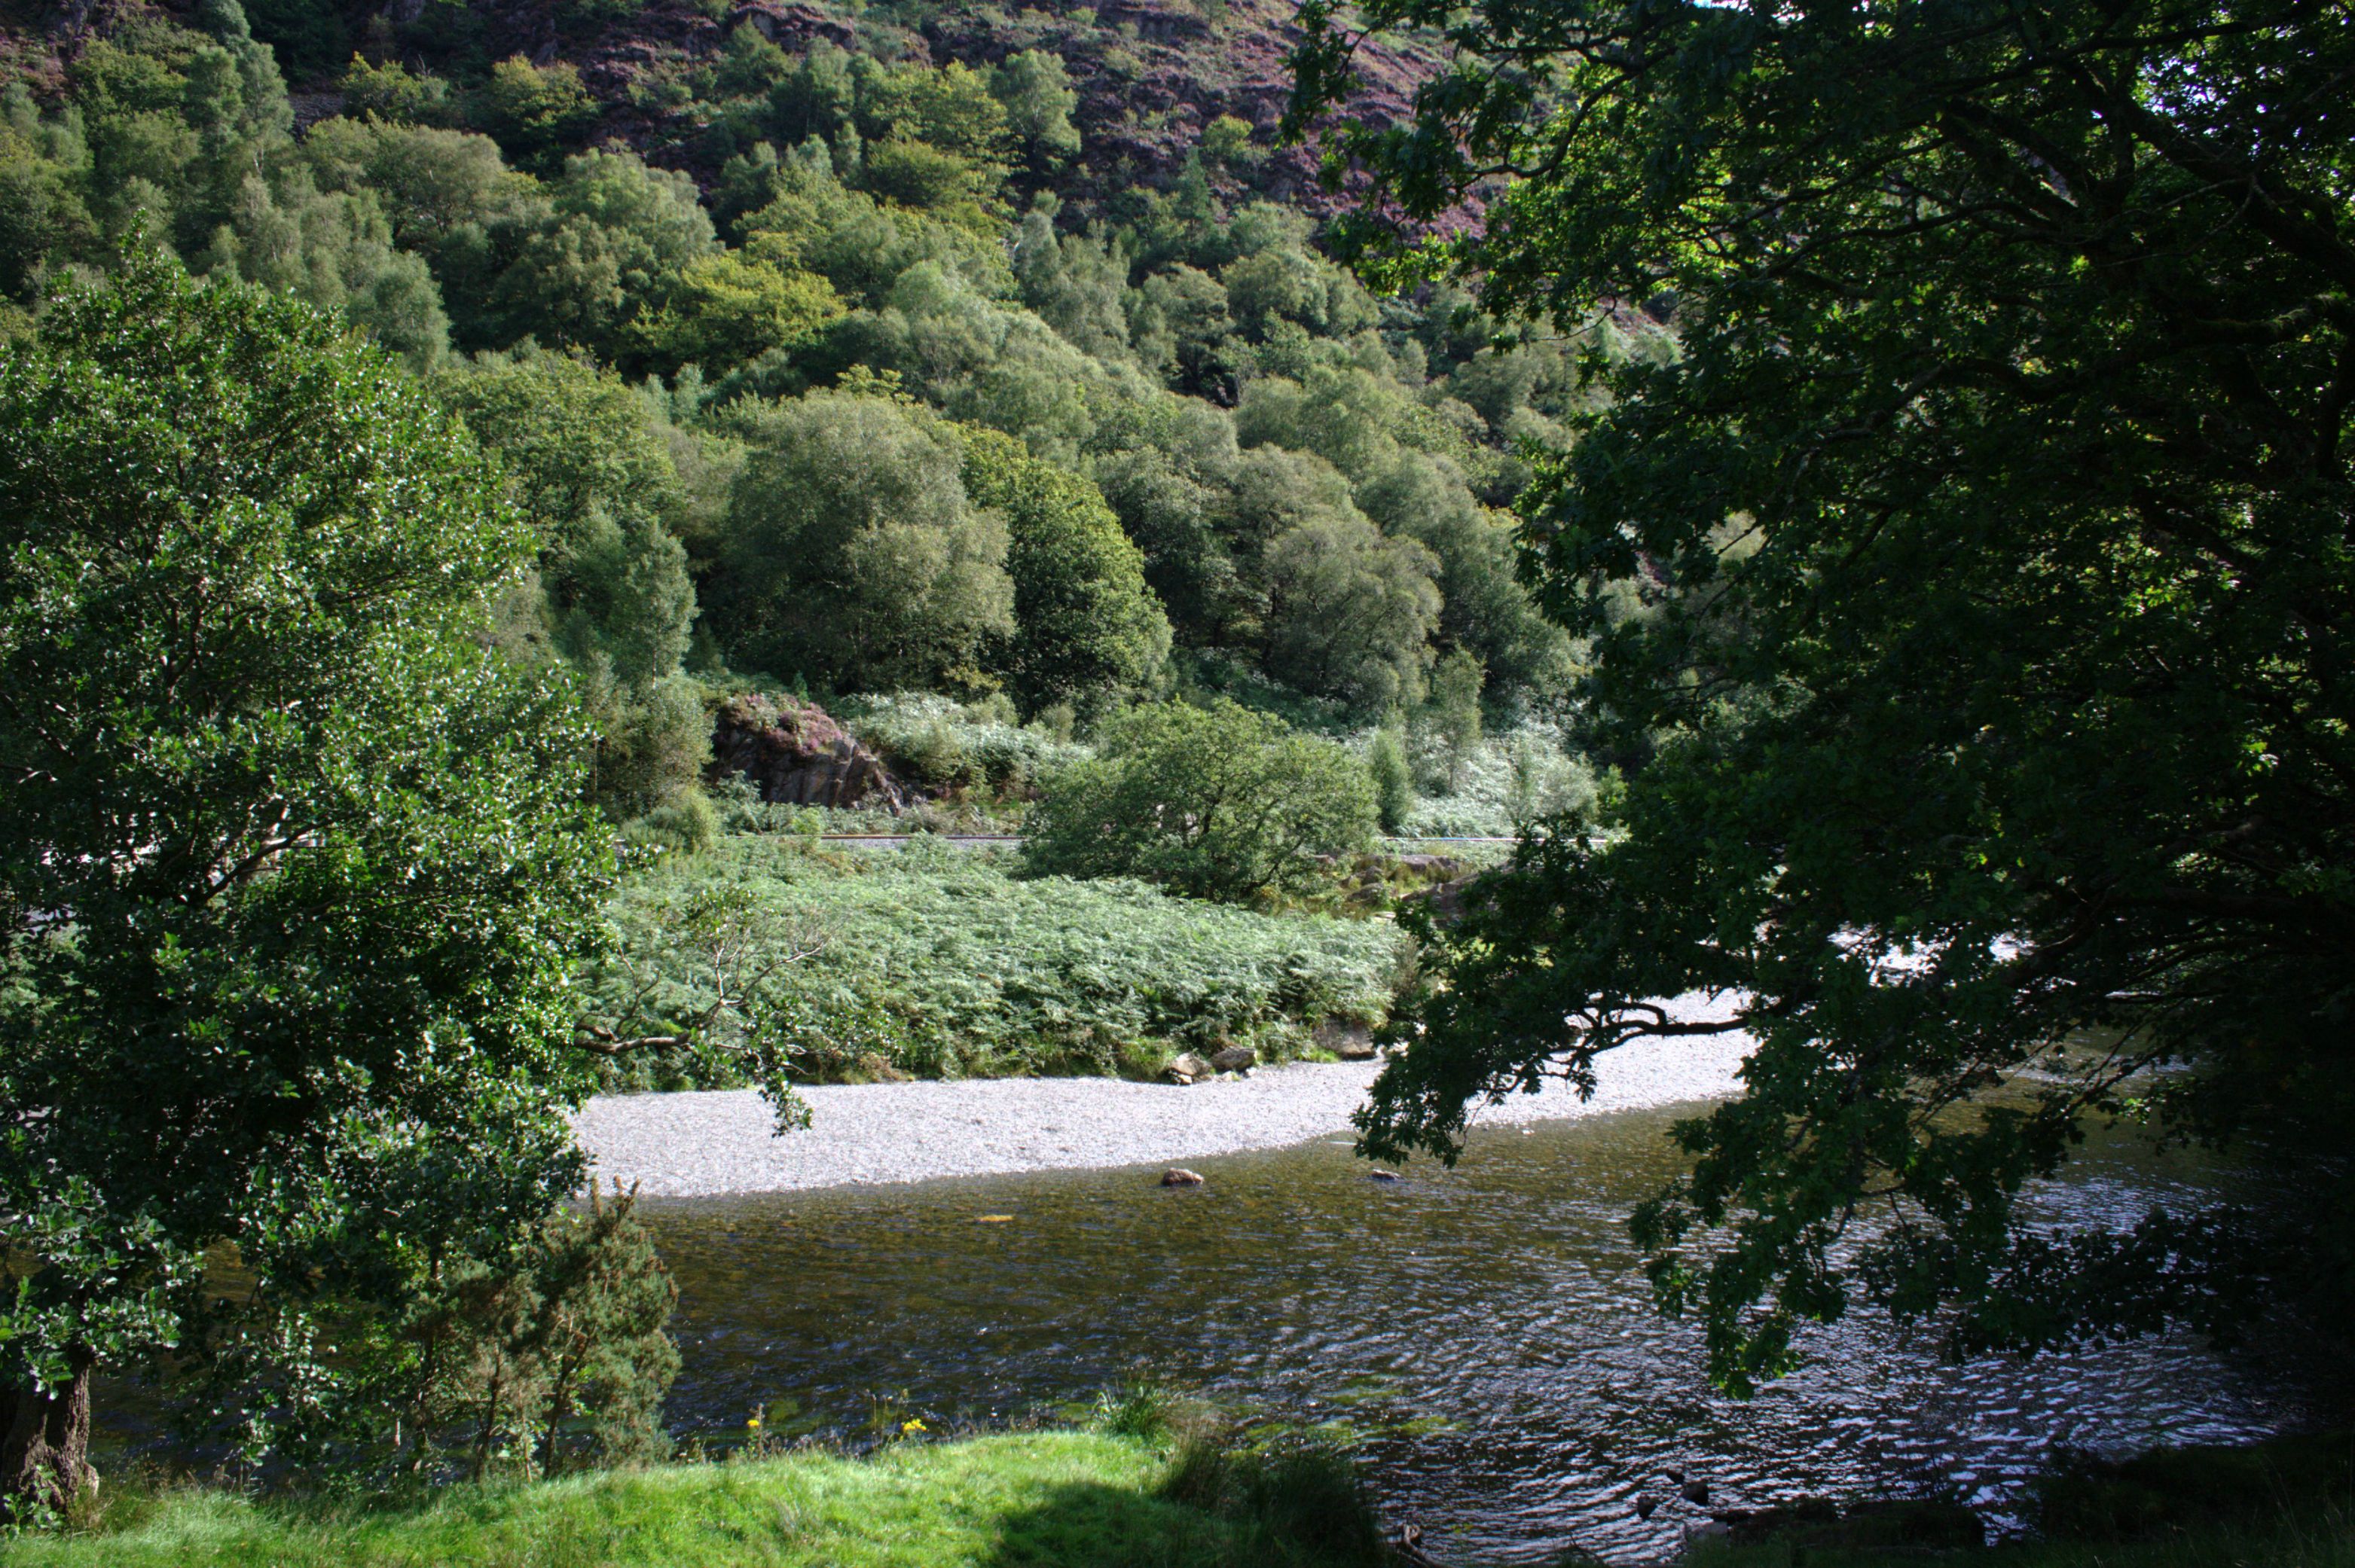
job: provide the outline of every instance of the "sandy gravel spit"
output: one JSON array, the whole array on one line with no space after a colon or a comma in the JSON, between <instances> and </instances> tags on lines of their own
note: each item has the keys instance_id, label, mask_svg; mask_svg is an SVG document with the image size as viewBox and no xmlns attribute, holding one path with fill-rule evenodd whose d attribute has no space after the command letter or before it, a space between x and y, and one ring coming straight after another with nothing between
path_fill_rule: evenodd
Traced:
<instances>
[{"instance_id":1,"label":"sandy gravel spit","mask_svg":"<svg viewBox=\"0 0 2355 1568\"><path fill-rule=\"evenodd\" d=\"M1378 1067L1377 1063L1295 1064L1182 1087L1101 1078L1015 1079L814 1087L802 1091L813 1112L809 1128L778 1136L770 1107L751 1090L689 1092L600 1097L582 1107L576 1127L599 1178L638 1183L647 1196L680 1197L788 1191L1063 1169L1120 1168L1287 1146L1346 1130ZM1750 1042L1732 1035L1635 1043L1601 1062L1599 1093L1584 1103L1561 1084L1476 1111L1475 1121L1490 1124L1572 1118L1726 1097L1737 1088L1734 1072Z\"/></svg>"}]
</instances>

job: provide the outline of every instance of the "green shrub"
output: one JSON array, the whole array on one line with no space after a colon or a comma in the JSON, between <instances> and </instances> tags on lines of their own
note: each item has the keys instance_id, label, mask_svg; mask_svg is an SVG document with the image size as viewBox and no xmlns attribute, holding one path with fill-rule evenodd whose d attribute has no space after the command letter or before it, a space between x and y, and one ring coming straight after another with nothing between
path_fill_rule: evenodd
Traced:
<instances>
[{"instance_id":1,"label":"green shrub","mask_svg":"<svg viewBox=\"0 0 2355 1568\"><path fill-rule=\"evenodd\" d=\"M2288 1510L2294 1504L2328 1504L2343 1510L2355 1509L2355 1439L2343 1433L2277 1439L2246 1447L2202 1446L2157 1449L2123 1460L2105 1460L2081 1454L2065 1457L2038 1486L2039 1528L2055 1538L2105 1542L2165 1540L2232 1520Z\"/></svg>"},{"instance_id":2,"label":"green shrub","mask_svg":"<svg viewBox=\"0 0 2355 1568\"><path fill-rule=\"evenodd\" d=\"M637 847L698 854L712 846L719 831L719 813L711 800L699 790L687 789L629 822L623 831L625 840Z\"/></svg>"},{"instance_id":3,"label":"green shrub","mask_svg":"<svg viewBox=\"0 0 2355 1568\"><path fill-rule=\"evenodd\" d=\"M1396 834L1404 827L1416 804L1412 780L1400 737L1394 728L1385 727L1377 731L1367 750L1367 768L1373 783L1380 824L1386 832Z\"/></svg>"},{"instance_id":4,"label":"green shrub","mask_svg":"<svg viewBox=\"0 0 2355 1568\"><path fill-rule=\"evenodd\" d=\"M1376 822L1373 782L1347 749L1321 738L1292 731L1280 721L1222 700L1206 709L1174 704L1136 711L1107 728L1097 759L1072 765L1048 780L1028 822L1027 863L1035 874L1145 877L1194 896L1238 902L1305 890L1325 875L1319 858L1364 848Z\"/></svg>"},{"instance_id":5,"label":"green shrub","mask_svg":"<svg viewBox=\"0 0 2355 1568\"><path fill-rule=\"evenodd\" d=\"M845 724L896 771L934 789L985 785L1002 793L1026 795L1043 774L1092 755L1089 748L1058 738L1047 725L1018 726L1011 705L1000 697L963 705L944 696L903 693L877 697L847 699L837 705Z\"/></svg>"}]
</instances>

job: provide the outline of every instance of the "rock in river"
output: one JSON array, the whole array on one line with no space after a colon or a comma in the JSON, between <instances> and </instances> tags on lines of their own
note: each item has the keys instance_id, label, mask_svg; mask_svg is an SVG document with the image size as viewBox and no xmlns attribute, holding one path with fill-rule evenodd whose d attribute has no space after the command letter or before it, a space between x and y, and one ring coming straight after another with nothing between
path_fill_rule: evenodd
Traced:
<instances>
[{"instance_id":1,"label":"rock in river","mask_svg":"<svg viewBox=\"0 0 2355 1568\"><path fill-rule=\"evenodd\" d=\"M1205 1178L1200 1174L1186 1168L1171 1168L1165 1171L1159 1183L1166 1187L1205 1185Z\"/></svg>"}]
</instances>

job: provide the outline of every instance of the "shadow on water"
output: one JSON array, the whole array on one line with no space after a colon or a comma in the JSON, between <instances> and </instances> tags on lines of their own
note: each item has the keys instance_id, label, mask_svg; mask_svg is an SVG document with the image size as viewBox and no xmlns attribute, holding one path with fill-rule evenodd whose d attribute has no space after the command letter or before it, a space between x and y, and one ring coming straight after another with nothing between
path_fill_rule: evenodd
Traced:
<instances>
[{"instance_id":1,"label":"shadow on water","mask_svg":"<svg viewBox=\"0 0 2355 1568\"><path fill-rule=\"evenodd\" d=\"M1864 1313L1817 1334L1809 1369L1747 1404L1716 1396L1700 1379L1699 1330L1654 1317L1624 1218L1670 1171L1667 1112L1633 1114L1479 1133L1456 1171L1417 1165L1401 1183L1374 1182L1341 1143L1193 1162L1210 1178L1202 1190L1161 1190L1155 1171L1069 1172L731 1200L649 1202L645 1208L683 1289L676 1327L687 1363L669 1411L675 1430L725 1435L763 1406L772 1430L849 1433L919 1416L933 1430L1051 1414L1139 1373L1275 1412L1358 1445L1391 1512L1420 1519L1446 1551L1545 1562L1573 1542L1621 1561L1667 1555L1708 1508L1758 1506L1819 1492L1945 1492L2001 1513L2057 1446L2115 1452L2166 1442L2246 1440L2294 1420L2288 1398L2252 1371L2177 1339L1952 1368ZM2101 1139L2043 1202L2057 1219L2098 1220L2197 1191L2200 1171L2118 1137ZM1708 1504L1688 1503L1664 1477L1672 1467L1710 1487ZM1635 1509L1646 1491L1660 1503L1646 1520Z\"/></svg>"}]
</instances>

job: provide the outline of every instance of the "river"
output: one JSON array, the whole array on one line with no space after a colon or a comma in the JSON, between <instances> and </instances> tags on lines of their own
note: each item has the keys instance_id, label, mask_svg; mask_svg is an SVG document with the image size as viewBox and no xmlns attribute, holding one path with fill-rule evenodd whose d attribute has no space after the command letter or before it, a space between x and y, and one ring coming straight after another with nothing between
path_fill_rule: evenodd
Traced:
<instances>
[{"instance_id":1,"label":"river","mask_svg":"<svg viewBox=\"0 0 2355 1568\"><path fill-rule=\"evenodd\" d=\"M850 1434L916 1418L935 1433L1052 1414L1133 1375L1312 1424L1358 1446L1390 1517L1417 1520L1442 1554L1538 1563L1575 1544L1623 1563L1667 1557L1710 1509L1753 1507L1806 1495L1946 1492L1973 1502L2000 1527L2017 1522L2024 1482L2062 1446L2120 1453L2162 1442L2245 1441L2296 1423L2295 1397L2262 1372L2179 1338L1952 1368L1866 1312L1814 1334L1807 1370L1746 1404L1714 1395L1700 1376L1698 1329L1654 1316L1624 1217L1671 1171L1668 1111L1476 1131L1460 1167L1411 1166L1403 1181L1380 1182L1337 1141L1190 1162L1209 1179L1201 1189L1161 1189L1155 1171L1056 1172L747 1198L650 1201L643 1207L683 1288L675 1326L686 1363L668 1411L675 1432L736 1436L757 1407L772 1431ZM2195 1196L2207 1179L2197 1165L2109 1133L2038 1198L2054 1219L2100 1219ZM1685 1502L1663 1476L1672 1466L1710 1486L1707 1508ZM1665 1499L1647 1521L1634 1508L1639 1491Z\"/></svg>"}]
</instances>

